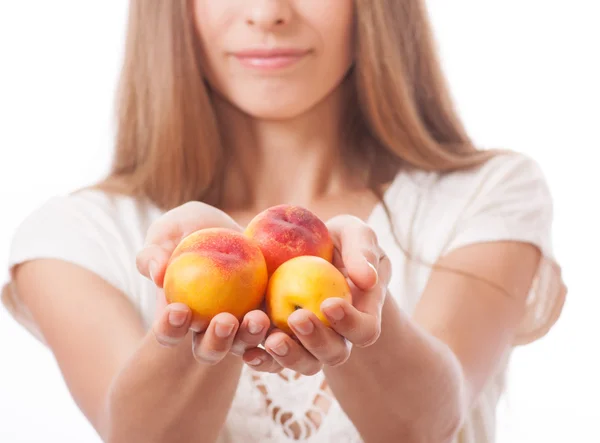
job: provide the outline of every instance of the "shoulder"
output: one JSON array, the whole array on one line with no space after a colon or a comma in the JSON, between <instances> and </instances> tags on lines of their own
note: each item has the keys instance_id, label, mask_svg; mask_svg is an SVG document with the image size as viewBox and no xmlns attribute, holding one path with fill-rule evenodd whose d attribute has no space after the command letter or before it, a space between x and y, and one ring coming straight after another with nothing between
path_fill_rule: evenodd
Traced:
<instances>
[{"instance_id":1,"label":"shoulder","mask_svg":"<svg viewBox=\"0 0 600 443\"><path fill-rule=\"evenodd\" d=\"M561 268L555 256L553 237L554 203L550 187L544 172L536 160L526 155L518 153L501 153L478 167L444 174L420 171L400 174L388 196L388 203L394 224L390 228L410 255L428 263L433 263L459 249L474 245L498 243L511 244L520 243L535 247L542 255L531 289L528 307L518 333L517 342L524 343L542 335L557 319L566 295L566 288L563 282ZM420 289L424 288L429 272L423 274Z\"/></svg>"},{"instance_id":2,"label":"shoulder","mask_svg":"<svg viewBox=\"0 0 600 443\"><path fill-rule=\"evenodd\" d=\"M42 204L33 210L24 220L32 220L42 215L58 214L64 217L79 217L81 220L101 218L97 221L110 221L114 223L120 223L122 219L150 217L156 208L129 196L110 193L94 189L85 189L68 194L56 195L49 198Z\"/></svg>"},{"instance_id":3,"label":"shoulder","mask_svg":"<svg viewBox=\"0 0 600 443\"><path fill-rule=\"evenodd\" d=\"M71 262L93 271L103 277L119 289L125 290L124 283L125 279L120 274L119 265L128 265L143 243L146 230L157 210L147 205L143 205L133 198L109 194L94 190L84 190L71 194L53 196L27 214L12 235L9 254L9 268L27 261L40 258L52 258Z\"/></svg>"},{"instance_id":4,"label":"shoulder","mask_svg":"<svg viewBox=\"0 0 600 443\"><path fill-rule=\"evenodd\" d=\"M152 299L146 300L145 295L151 294L152 286L136 270L135 257L143 245L146 232L152 220L160 215L157 208L130 197L93 190L84 190L66 195L56 195L46 200L25 216L12 234L8 259L9 279L3 287L2 301L15 318L23 324L39 338L40 334L14 283L16 267L27 262L43 259L53 259L72 264L91 272L124 294L140 309L147 325L151 318L153 310Z\"/></svg>"},{"instance_id":5,"label":"shoulder","mask_svg":"<svg viewBox=\"0 0 600 443\"><path fill-rule=\"evenodd\" d=\"M393 212L416 210L430 214L434 212L446 214L445 220L452 220L451 214L455 215L457 220L478 213L492 213L500 208L506 216L509 211L515 213L522 209L533 206L548 215L552 212L552 197L546 177L538 162L525 154L517 153L500 153L479 166L468 169L444 173L420 171L400 172L389 190L386 200Z\"/></svg>"},{"instance_id":6,"label":"shoulder","mask_svg":"<svg viewBox=\"0 0 600 443\"><path fill-rule=\"evenodd\" d=\"M52 196L26 215L18 227L15 236L26 234L43 233L63 234L65 235L85 232L91 237L101 238L105 237L108 242L116 232L132 234L143 229L144 225L148 224L158 211L153 207L142 203L131 197L110 194L95 190L83 190L70 194Z\"/></svg>"},{"instance_id":7,"label":"shoulder","mask_svg":"<svg viewBox=\"0 0 600 443\"><path fill-rule=\"evenodd\" d=\"M531 157L521 153L510 152L498 154L479 166L467 169L445 173L429 172L413 172L407 173L407 180L417 189L428 191L434 190L438 195L449 196L469 196L481 195L491 191L499 185L509 188L516 186L525 186L521 191L527 191L526 185L533 185L539 190L548 189L546 178L538 162Z\"/></svg>"},{"instance_id":8,"label":"shoulder","mask_svg":"<svg viewBox=\"0 0 600 443\"><path fill-rule=\"evenodd\" d=\"M529 195L534 191L549 194L549 188L544 174L538 162L531 157L520 153L507 153L497 155L478 167L471 170L451 173L440 177L438 183L441 188L465 191L472 195L484 195L495 190L499 187L506 191L512 191L517 194Z\"/></svg>"},{"instance_id":9,"label":"shoulder","mask_svg":"<svg viewBox=\"0 0 600 443\"><path fill-rule=\"evenodd\" d=\"M470 169L444 173L417 171L400 173L386 195L386 202L395 223L394 230L403 235L405 243L412 243L431 260L452 250L468 244L502 240L523 241L538 245L546 255L552 256L551 235L553 219L553 199L545 175L537 162L529 156L517 153L503 153L495 156L483 164Z\"/></svg>"}]
</instances>

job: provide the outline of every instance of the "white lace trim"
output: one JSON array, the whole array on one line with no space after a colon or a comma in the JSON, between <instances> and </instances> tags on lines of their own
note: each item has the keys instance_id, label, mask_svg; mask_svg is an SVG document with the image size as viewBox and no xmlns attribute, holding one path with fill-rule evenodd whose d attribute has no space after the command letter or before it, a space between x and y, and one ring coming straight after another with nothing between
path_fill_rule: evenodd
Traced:
<instances>
[{"instance_id":1,"label":"white lace trim","mask_svg":"<svg viewBox=\"0 0 600 443\"><path fill-rule=\"evenodd\" d=\"M334 441L338 443L362 443L360 436L335 399L328 387L323 372L311 376L303 376L287 369L278 374L257 372L246 366L241 377L236 396L228 417L226 435L219 443L255 442L266 443L284 442L322 443Z\"/></svg>"}]
</instances>

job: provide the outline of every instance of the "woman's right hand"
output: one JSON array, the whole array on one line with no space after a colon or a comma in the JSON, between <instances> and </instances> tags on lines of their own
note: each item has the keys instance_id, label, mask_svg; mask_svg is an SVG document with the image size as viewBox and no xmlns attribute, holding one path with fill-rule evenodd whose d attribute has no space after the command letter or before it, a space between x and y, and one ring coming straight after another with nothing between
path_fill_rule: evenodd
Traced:
<instances>
[{"instance_id":1,"label":"woman's right hand","mask_svg":"<svg viewBox=\"0 0 600 443\"><path fill-rule=\"evenodd\" d=\"M194 357L200 362L213 365L220 362L230 353L240 356L262 343L270 326L270 321L266 313L260 310L254 310L245 315L241 323L230 313L221 313L214 317L209 324L202 324L192 320L192 312L186 305L179 303L167 304L163 288L163 282L168 260L176 247L183 238L194 231L205 228L221 227L241 231L241 227L230 217L222 211L200 202L190 202L169 211L154 221L148 230L144 247L137 257L137 266L140 273L150 279L157 287L157 307L153 331L157 341L162 345L168 347L176 347L184 340L188 333L192 333L192 348ZM252 361L248 364L262 365L262 361Z\"/></svg>"}]
</instances>

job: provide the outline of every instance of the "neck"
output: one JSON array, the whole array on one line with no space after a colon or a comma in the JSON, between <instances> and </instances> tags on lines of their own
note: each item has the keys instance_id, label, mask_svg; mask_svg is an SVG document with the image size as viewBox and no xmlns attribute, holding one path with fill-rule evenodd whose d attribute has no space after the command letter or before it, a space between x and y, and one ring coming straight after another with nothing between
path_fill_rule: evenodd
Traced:
<instances>
[{"instance_id":1,"label":"neck","mask_svg":"<svg viewBox=\"0 0 600 443\"><path fill-rule=\"evenodd\" d=\"M218 118L222 125L223 141L232 154L226 170L223 199L223 205L232 210L256 209L275 205L283 202L308 206L310 202L330 194L334 194L354 185L343 160L342 148L344 143L342 127L342 119L344 103L342 90L338 88L334 93L309 111L294 119L280 120L261 120L250 117L220 98L216 98Z\"/></svg>"}]
</instances>

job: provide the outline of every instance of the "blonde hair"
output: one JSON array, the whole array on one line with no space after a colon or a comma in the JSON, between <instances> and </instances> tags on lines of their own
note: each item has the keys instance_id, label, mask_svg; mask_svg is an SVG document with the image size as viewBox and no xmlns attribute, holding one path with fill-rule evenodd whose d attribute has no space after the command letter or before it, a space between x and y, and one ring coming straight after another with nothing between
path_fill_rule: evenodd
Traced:
<instances>
[{"instance_id":1,"label":"blonde hair","mask_svg":"<svg viewBox=\"0 0 600 443\"><path fill-rule=\"evenodd\" d=\"M97 187L147 200L165 211L194 199L220 208L222 188L229 155L226 145L221 142L220 126L213 107L211 92L204 81L202 48L197 33L190 0L130 0L129 20L124 61L117 98L117 133L114 159L110 173ZM355 0L355 62L344 83L347 103L346 127L349 139L347 157L367 166L368 186L380 199L387 214L396 242L409 259L429 267L452 272L487 283L512 298L510 292L495 283L466 271L425 262L414 256L400 243L390 210L383 200L382 185L402 169L416 169L446 173L479 166L498 153L507 151L477 149L469 138L454 107L440 64L424 0ZM547 314L540 323L528 330L529 321L525 321L518 340L524 343L544 335L557 319L562 306L560 300L545 302Z\"/></svg>"},{"instance_id":2,"label":"blonde hair","mask_svg":"<svg viewBox=\"0 0 600 443\"><path fill-rule=\"evenodd\" d=\"M189 0L131 0L125 54L118 95L116 148L110 175L99 185L105 189L113 188L122 193L147 198L160 208L168 209L192 200L199 200L218 206L228 156L227 149L221 142L219 123L214 112L210 92L203 79L203 56ZM346 116L348 135L354 141L347 150L348 157L359 157L368 167L368 186L381 197L380 186L403 167L437 171L449 171L478 166L495 153L476 149L469 139L455 110L438 60L431 28L423 1L372 0L356 0L355 27L355 63L346 80L350 113Z\"/></svg>"}]
</instances>

